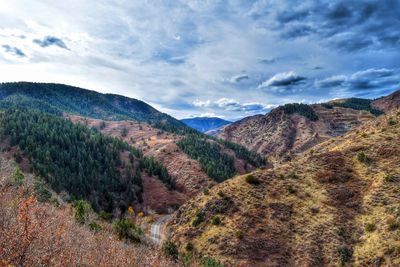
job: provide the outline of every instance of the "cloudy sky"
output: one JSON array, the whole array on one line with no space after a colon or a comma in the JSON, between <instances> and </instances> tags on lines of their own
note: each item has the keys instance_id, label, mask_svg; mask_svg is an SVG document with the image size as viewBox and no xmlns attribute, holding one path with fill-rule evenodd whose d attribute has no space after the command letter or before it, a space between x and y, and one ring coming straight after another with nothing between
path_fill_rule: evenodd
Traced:
<instances>
[{"instance_id":1,"label":"cloudy sky","mask_svg":"<svg viewBox=\"0 0 400 267\"><path fill-rule=\"evenodd\" d=\"M254 114L265 113L275 106L283 103L298 102L310 103L351 96L374 98L400 88L400 0L328 0L324 1L296 0L239 0L235 1L221 0L77 0L51 1L14 0L0 2L0 81L34 81L63 83L99 91L116 93L143 100L161 110L179 118L194 116L218 116L229 119L235 119Z\"/></svg>"}]
</instances>

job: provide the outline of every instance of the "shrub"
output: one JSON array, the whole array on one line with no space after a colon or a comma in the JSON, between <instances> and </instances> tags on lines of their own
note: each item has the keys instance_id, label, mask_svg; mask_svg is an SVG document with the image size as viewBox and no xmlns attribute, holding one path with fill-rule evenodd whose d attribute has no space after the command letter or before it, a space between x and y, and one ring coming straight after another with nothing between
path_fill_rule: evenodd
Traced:
<instances>
[{"instance_id":1,"label":"shrub","mask_svg":"<svg viewBox=\"0 0 400 267\"><path fill-rule=\"evenodd\" d=\"M338 236L343 237L344 237L345 233L346 232L344 227L342 226L338 226L340 227L337 227L335 231Z\"/></svg>"},{"instance_id":2,"label":"shrub","mask_svg":"<svg viewBox=\"0 0 400 267\"><path fill-rule=\"evenodd\" d=\"M203 260L201 262L203 267L223 267L223 265L218 261L214 258L210 257L205 257L207 258L203 258Z\"/></svg>"},{"instance_id":3,"label":"shrub","mask_svg":"<svg viewBox=\"0 0 400 267\"><path fill-rule=\"evenodd\" d=\"M391 126L393 126L397 124L397 120L396 122L393 118L391 118L388 120L388 124Z\"/></svg>"},{"instance_id":4,"label":"shrub","mask_svg":"<svg viewBox=\"0 0 400 267\"><path fill-rule=\"evenodd\" d=\"M340 247L338 250L339 261L341 266L342 266L346 263L351 259L352 253L347 247Z\"/></svg>"},{"instance_id":5,"label":"shrub","mask_svg":"<svg viewBox=\"0 0 400 267\"><path fill-rule=\"evenodd\" d=\"M248 184L257 185L261 182L255 177L256 176L250 174L249 176L248 174L245 178L245 180Z\"/></svg>"},{"instance_id":6,"label":"shrub","mask_svg":"<svg viewBox=\"0 0 400 267\"><path fill-rule=\"evenodd\" d=\"M92 221L89 225L90 230L96 233L100 232L102 229L102 228L99 224L94 221Z\"/></svg>"},{"instance_id":7,"label":"shrub","mask_svg":"<svg viewBox=\"0 0 400 267\"><path fill-rule=\"evenodd\" d=\"M51 192L46 188L44 184L36 180L34 189L36 197L37 198L39 202L46 202L50 200L52 196Z\"/></svg>"},{"instance_id":8,"label":"shrub","mask_svg":"<svg viewBox=\"0 0 400 267\"><path fill-rule=\"evenodd\" d=\"M162 245L162 250L165 255L171 258L175 261L178 260L179 254L177 247L172 241L168 240L166 241L164 241Z\"/></svg>"},{"instance_id":9,"label":"shrub","mask_svg":"<svg viewBox=\"0 0 400 267\"><path fill-rule=\"evenodd\" d=\"M235 233L236 237L239 239L243 239L244 235L242 230L237 230Z\"/></svg>"},{"instance_id":10,"label":"shrub","mask_svg":"<svg viewBox=\"0 0 400 267\"><path fill-rule=\"evenodd\" d=\"M365 230L367 231L365 232L371 232L375 231L376 227L374 223L368 223L366 226Z\"/></svg>"},{"instance_id":11,"label":"shrub","mask_svg":"<svg viewBox=\"0 0 400 267\"><path fill-rule=\"evenodd\" d=\"M390 174L386 174L384 178L386 182L395 182L396 180L396 176Z\"/></svg>"},{"instance_id":12,"label":"shrub","mask_svg":"<svg viewBox=\"0 0 400 267\"><path fill-rule=\"evenodd\" d=\"M226 197L225 196L225 193L224 192L220 190L220 191L217 192L217 195L222 198Z\"/></svg>"},{"instance_id":13,"label":"shrub","mask_svg":"<svg viewBox=\"0 0 400 267\"><path fill-rule=\"evenodd\" d=\"M357 160L363 163L367 163L370 162L370 158L363 152L359 152L357 155Z\"/></svg>"},{"instance_id":14,"label":"shrub","mask_svg":"<svg viewBox=\"0 0 400 267\"><path fill-rule=\"evenodd\" d=\"M291 194L295 194L296 192L296 191L290 184L287 188L288 193Z\"/></svg>"},{"instance_id":15,"label":"shrub","mask_svg":"<svg viewBox=\"0 0 400 267\"><path fill-rule=\"evenodd\" d=\"M185 247L186 250L188 251L192 251L194 247L192 243L190 242L188 242Z\"/></svg>"},{"instance_id":16,"label":"shrub","mask_svg":"<svg viewBox=\"0 0 400 267\"><path fill-rule=\"evenodd\" d=\"M209 188L208 190L207 188L203 190L204 195L209 195Z\"/></svg>"},{"instance_id":17,"label":"shrub","mask_svg":"<svg viewBox=\"0 0 400 267\"><path fill-rule=\"evenodd\" d=\"M366 138L367 137L367 133L363 133L362 132L361 137Z\"/></svg>"},{"instance_id":18,"label":"shrub","mask_svg":"<svg viewBox=\"0 0 400 267\"><path fill-rule=\"evenodd\" d=\"M290 179L297 179L298 177L294 171L291 171L288 175L287 177Z\"/></svg>"},{"instance_id":19,"label":"shrub","mask_svg":"<svg viewBox=\"0 0 400 267\"><path fill-rule=\"evenodd\" d=\"M99 212L98 217L102 220L109 222L110 222L112 217L111 213L109 213L105 211L103 211L103 210Z\"/></svg>"},{"instance_id":20,"label":"shrub","mask_svg":"<svg viewBox=\"0 0 400 267\"><path fill-rule=\"evenodd\" d=\"M118 239L123 240L130 242L140 243L143 232L140 227L136 226L133 222L127 219L119 219L114 225L114 229L118 237Z\"/></svg>"},{"instance_id":21,"label":"shrub","mask_svg":"<svg viewBox=\"0 0 400 267\"><path fill-rule=\"evenodd\" d=\"M200 211L199 210L196 214L196 215L193 221L192 222L192 226L195 227L196 227L201 224L204 220L204 214Z\"/></svg>"},{"instance_id":22,"label":"shrub","mask_svg":"<svg viewBox=\"0 0 400 267\"><path fill-rule=\"evenodd\" d=\"M215 215L217 216L212 217L211 222L213 225L220 225L221 224L221 220L219 216Z\"/></svg>"},{"instance_id":23,"label":"shrub","mask_svg":"<svg viewBox=\"0 0 400 267\"><path fill-rule=\"evenodd\" d=\"M92 209L90 203L84 200L78 200L73 203L74 211L74 216L77 222L83 224L84 224L87 219L88 219L89 213L90 213Z\"/></svg>"},{"instance_id":24,"label":"shrub","mask_svg":"<svg viewBox=\"0 0 400 267\"><path fill-rule=\"evenodd\" d=\"M399 223L395 220L390 220L388 226L388 228L390 231L394 231L400 228L400 223Z\"/></svg>"},{"instance_id":25,"label":"shrub","mask_svg":"<svg viewBox=\"0 0 400 267\"><path fill-rule=\"evenodd\" d=\"M60 205L60 204L57 198L52 198L50 201L50 202L54 207L58 208Z\"/></svg>"},{"instance_id":26,"label":"shrub","mask_svg":"<svg viewBox=\"0 0 400 267\"><path fill-rule=\"evenodd\" d=\"M23 184L25 178L24 175L19 167L16 167L16 168L13 173L12 176L12 180L15 185L19 186Z\"/></svg>"}]
</instances>

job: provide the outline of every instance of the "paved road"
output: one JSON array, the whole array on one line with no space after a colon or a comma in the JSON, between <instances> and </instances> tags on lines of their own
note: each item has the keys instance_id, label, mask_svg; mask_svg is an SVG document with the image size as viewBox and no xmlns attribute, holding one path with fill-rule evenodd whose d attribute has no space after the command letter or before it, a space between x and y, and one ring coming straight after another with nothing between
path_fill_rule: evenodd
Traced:
<instances>
[{"instance_id":1,"label":"paved road","mask_svg":"<svg viewBox=\"0 0 400 267\"><path fill-rule=\"evenodd\" d=\"M170 215L167 215L160 217L158 220L151 225L150 236L151 241L155 244L158 245L161 243L162 239L161 234L161 230L163 226L171 217Z\"/></svg>"}]
</instances>

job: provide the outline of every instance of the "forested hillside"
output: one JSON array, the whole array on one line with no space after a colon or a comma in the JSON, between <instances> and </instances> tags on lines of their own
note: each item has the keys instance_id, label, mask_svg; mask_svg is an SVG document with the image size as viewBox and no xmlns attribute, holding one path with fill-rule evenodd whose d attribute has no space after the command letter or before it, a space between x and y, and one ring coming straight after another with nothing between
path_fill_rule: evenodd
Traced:
<instances>
[{"instance_id":1,"label":"forested hillside","mask_svg":"<svg viewBox=\"0 0 400 267\"><path fill-rule=\"evenodd\" d=\"M209 177L213 178L215 181L220 182L232 177L236 172L234 164L234 157L228 154L225 150L228 149L232 150L237 158L243 160L246 165L250 164L255 167L263 166L266 162L257 153L249 151L242 146L220 139L216 139L204 136L203 137L196 135L188 135L188 136L179 141L177 144L182 150L192 158L199 161L203 169Z\"/></svg>"},{"instance_id":2,"label":"forested hillside","mask_svg":"<svg viewBox=\"0 0 400 267\"><path fill-rule=\"evenodd\" d=\"M66 117L74 114L89 118L100 119L106 121L122 121L141 122L159 130L158 136L164 132L170 133L176 136L174 143L180 140L179 147L183 152L200 163L202 170L211 178L217 181L222 181L231 177L238 171L235 160L242 160L244 167L239 167L239 172L248 171L248 166L253 168L264 165L264 161L258 154L249 151L242 146L213 138L188 127L181 122L168 115L162 113L141 101L117 95L105 94L66 85L58 84L18 82L20 83L6 83L0 84L0 109L13 109L13 113L17 110L35 110L53 115L48 123L44 120L38 120L35 125L46 135L52 135L57 136L58 132L66 134L70 132L68 128L64 133L63 128L53 128L48 124L57 121L61 126L66 122L59 117ZM114 150L114 158L110 159L97 158L93 156L85 155L84 160L96 161L82 167L69 157L82 157L77 151L75 155L63 155L65 147L61 147L57 144L54 148L46 148L52 156L59 150L63 158L58 161L52 161L53 169L48 167L49 162L45 160L45 156L37 156L46 151L32 152L33 147L26 148L36 170L43 174L50 172L60 175L65 184L60 185L60 181L52 177L56 181L48 180L56 187L64 190L67 186L69 191L75 192L77 197L90 195L94 202L98 202L97 194L91 195L94 172L99 172L108 178L116 191L122 190L122 186L115 181L116 172L112 171L113 165L117 170L121 169ZM148 170L158 170L154 173L170 188L174 186L165 168L158 164L143 157L139 151L134 151ZM27 132L18 133L17 137L24 139L20 145L24 146L26 142L31 141L28 135L37 134L31 129L27 131L27 127L17 126ZM73 169L79 177L77 181L69 182L65 178ZM107 162L111 169L109 174L104 174L104 170L97 167ZM61 167L61 172L55 167L66 162L73 166L65 170ZM140 193L133 194L126 192L130 199L140 199ZM127 128L123 128L119 137L124 139L128 134ZM118 143L118 150L128 150L127 145ZM135 177L135 181L139 184L138 173L128 174ZM104 193L104 198L110 203L108 193ZM82 125L77 132L86 131ZM48 146L48 143L40 143L40 146ZM12 128L8 131L19 132ZM76 143L77 148L83 144ZM138 143L130 145L138 147ZM91 144L95 147L99 144ZM130 138L124 140L129 142Z\"/></svg>"},{"instance_id":3,"label":"forested hillside","mask_svg":"<svg viewBox=\"0 0 400 267\"><path fill-rule=\"evenodd\" d=\"M183 123L166 114L160 112L143 102L138 100L118 95L108 94L104 94L76 87L59 84L45 83L39 83L19 82L17 83L4 83L0 84L0 107L5 108L15 107L16 108L33 108L54 114L59 115L65 112L95 118L111 120L130 120L145 121L165 130L178 132L191 130L183 124Z\"/></svg>"},{"instance_id":4,"label":"forested hillside","mask_svg":"<svg viewBox=\"0 0 400 267\"><path fill-rule=\"evenodd\" d=\"M39 111L8 109L0 114L2 142L10 141L10 146L18 146L28 158L35 172L46 180L56 192L67 191L73 199L88 198L95 210L102 210L111 211L117 208L124 210L133 203L141 201L142 185L141 172L145 171L151 175L157 176L170 187L174 186L171 178L165 168L153 159L144 157L142 153L126 143L115 138L105 136L94 129L81 125L77 125L63 118L43 113ZM123 153L127 155L128 160L123 160ZM17 159L22 156L18 154Z\"/></svg>"}]
</instances>

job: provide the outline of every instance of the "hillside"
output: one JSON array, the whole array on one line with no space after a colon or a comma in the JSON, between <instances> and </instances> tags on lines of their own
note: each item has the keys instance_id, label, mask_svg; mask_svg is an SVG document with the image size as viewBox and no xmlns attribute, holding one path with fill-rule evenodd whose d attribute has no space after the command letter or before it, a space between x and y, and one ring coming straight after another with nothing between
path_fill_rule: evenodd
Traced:
<instances>
[{"instance_id":1,"label":"hillside","mask_svg":"<svg viewBox=\"0 0 400 267\"><path fill-rule=\"evenodd\" d=\"M380 98L373 101L372 105L376 108L385 112L386 112L390 111L394 109L398 109L400 106L400 90L397 91L385 97Z\"/></svg>"},{"instance_id":2,"label":"hillside","mask_svg":"<svg viewBox=\"0 0 400 267\"><path fill-rule=\"evenodd\" d=\"M73 114L107 120L133 120L146 122L150 123L159 128L170 131L183 131L188 130L183 123L166 114L160 112L144 102L134 99L118 95L110 94L104 94L76 87L61 84L41 83L20 82L16 83L4 83L0 84L0 108L8 108L12 107L19 108L32 108L58 115L65 113Z\"/></svg>"},{"instance_id":3,"label":"hillside","mask_svg":"<svg viewBox=\"0 0 400 267\"><path fill-rule=\"evenodd\" d=\"M128 241L119 239L115 232L115 225L118 225L118 220L111 222L108 218L86 210L82 217L78 217L78 210L77 205L66 202L63 195L58 195L43 184L40 178L28 171L21 171L13 158L12 154L7 151L0 151L0 212L1 216L0 223L0 266L100 266L104 267L115 266L177 266L171 261L163 257L160 252L143 242L130 245Z\"/></svg>"},{"instance_id":4,"label":"hillside","mask_svg":"<svg viewBox=\"0 0 400 267\"><path fill-rule=\"evenodd\" d=\"M217 136L226 140L240 144L251 150L276 161L288 160L296 154L304 151L309 148L330 138L342 135L358 126L364 122L371 120L396 106L400 105L399 91L391 95L374 101L366 99L359 99L355 98L336 100L321 104L306 105L302 104L288 104L279 107L264 115L259 115L248 117L233 123L221 129Z\"/></svg>"},{"instance_id":5,"label":"hillside","mask_svg":"<svg viewBox=\"0 0 400 267\"><path fill-rule=\"evenodd\" d=\"M118 95L102 94L93 91L59 84L27 83L0 83L0 109L6 110L6 128L2 138L11 137L14 142L12 146L18 145L29 163L40 174L58 191L65 190L75 198L83 197L90 200L95 209L104 209L111 212L117 207L124 211L128 205L138 205L145 209L164 213L181 205L188 199L211 184L228 179L237 174L243 174L265 164L258 154L248 151L242 147L225 141L214 139L186 126L181 122L156 110L143 102ZM101 151L103 155L99 156L99 145L104 145L98 131L114 138L107 141L118 146L111 151ZM37 137L37 147L34 151L29 135L38 135L51 136L47 143ZM61 116L82 124L67 137L64 136L71 128ZM88 144L76 142L74 131L85 133ZM31 116L33 109L36 113L30 118L22 118L20 110L27 110ZM86 146L91 150L83 156L79 146L84 150ZM12 124L13 117L17 111L17 125ZM75 146L71 154L69 146L73 141ZM105 166L109 167L112 172L104 173ZM111 186L110 191L103 186ZM195 148L197 144L201 144L200 148ZM41 115L39 111L49 115ZM49 118L49 122L42 118ZM51 148L44 148L50 144Z\"/></svg>"},{"instance_id":6,"label":"hillside","mask_svg":"<svg viewBox=\"0 0 400 267\"><path fill-rule=\"evenodd\" d=\"M194 118L182 119L181 121L186 124L186 125L199 131L205 133L209 131L215 130L231 123L230 121L224 120L220 118L214 117L198 117Z\"/></svg>"},{"instance_id":7,"label":"hillside","mask_svg":"<svg viewBox=\"0 0 400 267\"><path fill-rule=\"evenodd\" d=\"M189 137L183 136L161 131L149 124L132 121L105 121L72 115L68 117L71 121L99 129L105 135L116 137L141 150L145 156L154 158L165 166L169 174L173 177L175 186L183 195L176 195L176 206L178 206L190 197L192 197L205 188L217 182L207 174L206 165L202 164L197 158L191 158L190 155L179 147L179 142ZM149 184L149 180L144 180L144 202L153 204L160 207L164 205L164 198L172 200L175 198L170 196L171 192L163 189L163 185L156 182ZM233 173L228 174L232 176L236 173L243 174L255 169L250 160L245 157L239 158L240 152L236 147L237 152L227 147L224 148L218 144L220 150L213 153L219 158L226 155L233 159ZM221 166L217 165L210 169L218 172L224 168L223 163ZM195 140L203 140L199 136L195 136ZM216 142L209 139L207 142ZM204 154L203 157L212 157ZM205 147L199 149L200 153ZM229 147L229 144L224 145ZM256 165L260 164L252 163Z\"/></svg>"},{"instance_id":8,"label":"hillside","mask_svg":"<svg viewBox=\"0 0 400 267\"><path fill-rule=\"evenodd\" d=\"M149 157L145 157L141 151L116 138L108 137L83 125L76 125L63 118L37 111L7 109L0 115L0 132L2 149L12 151L18 163L24 161L26 165L45 180L56 193L66 192L71 200L87 199L96 211L117 212L125 212L128 206L142 206L143 199L142 195L144 191L143 180L156 179L165 184L168 189L175 189L175 184L165 168L160 163ZM169 203L164 203L166 209Z\"/></svg>"},{"instance_id":9,"label":"hillside","mask_svg":"<svg viewBox=\"0 0 400 267\"><path fill-rule=\"evenodd\" d=\"M272 169L256 171L249 175L240 176L215 186L187 203L179 209L170 225L172 238L179 246L182 258L192 256L196 258L212 257L216 262L220 261L227 266L400 266L400 243L398 237L400 229L399 197L400 175L400 142L400 109L369 121L348 133L317 145L292 161L276 166Z\"/></svg>"}]
</instances>

